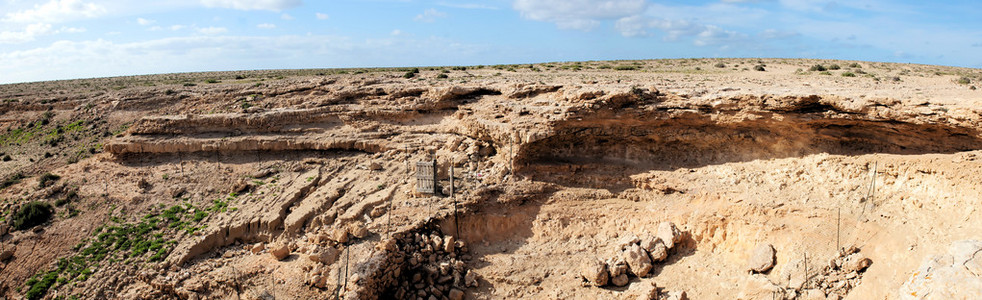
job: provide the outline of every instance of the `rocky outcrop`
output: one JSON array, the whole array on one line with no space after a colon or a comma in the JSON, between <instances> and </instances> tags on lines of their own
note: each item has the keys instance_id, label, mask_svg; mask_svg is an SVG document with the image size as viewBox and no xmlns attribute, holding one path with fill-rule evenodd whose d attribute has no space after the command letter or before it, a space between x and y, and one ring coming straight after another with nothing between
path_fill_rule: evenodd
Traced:
<instances>
[{"instance_id":1,"label":"rocky outcrop","mask_svg":"<svg viewBox=\"0 0 982 300\"><path fill-rule=\"evenodd\" d=\"M947 253L927 258L921 265L900 288L898 298L903 299L982 299L982 251L982 241L976 240L954 241L949 248Z\"/></svg>"}]
</instances>

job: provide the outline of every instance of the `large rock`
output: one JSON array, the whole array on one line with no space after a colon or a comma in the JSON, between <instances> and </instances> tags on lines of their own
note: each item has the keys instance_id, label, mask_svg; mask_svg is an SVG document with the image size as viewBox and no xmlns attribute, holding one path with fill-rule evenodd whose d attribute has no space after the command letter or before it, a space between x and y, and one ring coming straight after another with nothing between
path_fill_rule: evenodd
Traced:
<instances>
[{"instance_id":1,"label":"large rock","mask_svg":"<svg viewBox=\"0 0 982 300\"><path fill-rule=\"evenodd\" d=\"M846 272L859 272L864 270L871 265L872 261L868 258L859 253L854 253L845 258L842 266L842 270Z\"/></svg>"},{"instance_id":2,"label":"large rock","mask_svg":"<svg viewBox=\"0 0 982 300\"><path fill-rule=\"evenodd\" d=\"M964 240L953 243L946 254L928 258L899 289L899 299L982 299L982 247L982 241L974 240Z\"/></svg>"},{"instance_id":3,"label":"large rock","mask_svg":"<svg viewBox=\"0 0 982 300\"><path fill-rule=\"evenodd\" d=\"M13 247L9 247L5 249L1 248L0 249L0 263L9 259L13 256L15 252Z\"/></svg>"},{"instance_id":4,"label":"large rock","mask_svg":"<svg viewBox=\"0 0 982 300\"><path fill-rule=\"evenodd\" d=\"M603 286L607 284L609 279L609 274L607 264L597 259L590 259L581 266L580 275L591 284L595 286Z\"/></svg>"},{"instance_id":5,"label":"large rock","mask_svg":"<svg viewBox=\"0 0 982 300\"><path fill-rule=\"evenodd\" d=\"M320 249L316 251L309 256L309 259L315 262L318 262L330 265L334 263L339 255L339 251L333 247L328 246Z\"/></svg>"},{"instance_id":6,"label":"large rock","mask_svg":"<svg viewBox=\"0 0 982 300\"><path fill-rule=\"evenodd\" d=\"M288 246L289 245L283 244L273 248L271 252L270 252L273 257L278 260L282 260L289 256L290 254L290 250Z\"/></svg>"},{"instance_id":7,"label":"large rock","mask_svg":"<svg viewBox=\"0 0 982 300\"><path fill-rule=\"evenodd\" d=\"M653 246L650 247L650 249L646 249L648 252L652 262L661 262L667 259L668 255L668 248L661 240L656 238Z\"/></svg>"},{"instance_id":8,"label":"large rock","mask_svg":"<svg viewBox=\"0 0 982 300\"><path fill-rule=\"evenodd\" d=\"M775 265L775 256L776 252L771 244L760 244L753 251L749 263L749 269L753 272L762 273L767 272Z\"/></svg>"},{"instance_id":9,"label":"large rock","mask_svg":"<svg viewBox=\"0 0 982 300\"><path fill-rule=\"evenodd\" d=\"M633 244L621 253L627 263L632 273L639 277L646 277L652 268L651 261L647 252L642 249L639 245L633 245Z\"/></svg>"},{"instance_id":10,"label":"large rock","mask_svg":"<svg viewBox=\"0 0 982 300\"><path fill-rule=\"evenodd\" d=\"M626 262L621 258L615 258L607 261L607 267L610 274L610 281L612 285L618 286L622 286L626 285L629 281L628 274L628 266Z\"/></svg>"},{"instance_id":11,"label":"large rock","mask_svg":"<svg viewBox=\"0 0 982 300\"><path fill-rule=\"evenodd\" d=\"M681 242L681 233L673 223L669 222L662 222L658 225L656 233L656 237L660 238L667 248L671 249L679 242Z\"/></svg>"}]
</instances>

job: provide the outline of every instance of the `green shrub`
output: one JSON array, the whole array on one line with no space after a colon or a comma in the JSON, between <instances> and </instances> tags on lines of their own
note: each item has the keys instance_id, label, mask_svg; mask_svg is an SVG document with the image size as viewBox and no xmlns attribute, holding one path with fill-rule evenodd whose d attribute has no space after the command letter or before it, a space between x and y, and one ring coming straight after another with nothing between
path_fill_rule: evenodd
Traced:
<instances>
[{"instance_id":1,"label":"green shrub","mask_svg":"<svg viewBox=\"0 0 982 300\"><path fill-rule=\"evenodd\" d=\"M435 77L439 79L444 79L448 78L448 75L446 74L439 74Z\"/></svg>"},{"instance_id":2,"label":"green shrub","mask_svg":"<svg viewBox=\"0 0 982 300\"><path fill-rule=\"evenodd\" d=\"M204 82L211 84L219 83L221 81L214 79L208 79Z\"/></svg>"},{"instance_id":3,"label":"green shrub","mask_svg":"<svg viewBox=\"0 0 982 300\"><path fill-rule=\"evenodd\" d=\"M823 75L831 75L833 74L827 71L823 71L818 74Z\"/></svg>"},{"instance_id":4,"label":"green shrub","mask_svg":"<svg viewBox=\"0 0 982 300\"><path fill-rule=\"evenodd\" d=\"M840 70L841 68L840 66L836 64L833 64L827 68L830 70Z\"/></svg>"},{"instance_id":5,"label":"green shrub","mask_svg":"<svg viewBox=\"0 0 982 300\"><path fill-rule=\"evenodd\" d=\"M715 67L720 68L724 68L727 66L723 63L718 63L714 65Z\"/></svg>"},{"instance_id":6,"label":"green shrub","mask_svg":"<svg viewBox=\"0 0 982 300\"><path fill-rule=\"evenodd\" d=\"M620 70L624 71L631 70L637 70L637 66L629 66L625 65L623 66L619 66L615 67L615 70Z\"/></svg>"},{"instance_id":7,"label":"green shrub","mask_svg":"<svg viewBox=\"0 0 982 300\"><path fill-rule=\"evenodd\" d=\"M757 71L766 71L766 70L764 65L757 64L759 65L754 66L754 70Z\"/></svg>"},{"instance_id":8,"label":"green shrub","mask_svg":"<svg viewBox=\"0 0 982 300\"><path fill-rule=\"evenodd\" d=\"M43 298L46 293L51 286L57 281L58 277L57 271L50 271L43 276L40 280L33 278L28 281L27 285L31 287L29 289L25 294L25 299L35 300Z\"/></svg>"},{"instance_id":9,"label":"green shrub","mask_svg":"<svg viewBox=\"0 0 982 300\"><path fill-rule=\"evenodd\" d=\"M50 173L44 173L39 179L39 188L44 188L50 186L60 179L61 177L58 175Z\"/></svg>"},{"instance_id":10,"label":"green shrub","mask_svg":"<svg viewBox=\"0 0 982 300\"><path fill-rule=\"evenodd\" d=\"M53 211L51 205L41 202L34 201L22 206L12 217L13 223L13 227L19 230L25 230L44 223L49 220Z\"/></svg>"},{"instance_id":11,"label":"green shrub","mask_svg":"<svg viewBox=\"0 0 982 300\"><path fill-rule=\"evenodd\" d=\"M3 189L18 183L25 177L22 173L17 173L12 175L6 179L2 182L0 182L0 189Z\"/></svg>"},{"instance_id":12,"label":"green shrub","mask_svg":"<svg viewBox=\"0 0 982 300\"><path fill-rule=\"evenodd\" d=\"M862 66L860 64L856 63L852 63L848 66L851 68L862 68Z\"/></svg>"},{"instance_id":13,"label":"green shrub","mask_svg":"<svg viewBox=\"0 0 982 300\"><path fill-rule=\"evenodd\" d=\"M824 71L828 70L822 65L820 63L809 68L809 71Z\"/></svg>"},{"instance_id":14,"label":"green shrub","mask_svg":"<svg viewBox=\"0 0 982 300\"><path fill-rule=\"evenodd\" d=\"M854 73L850 72L845 72L841 74L841 76L846 77L856 77L856 75Z\"/></svg>"},{"instance_id":15,"label":"green shrub","mask_svg":"<svg viewBox=\"0 0 982 300\"><path fill-rule=\"evenodd\" d=\"M970 78L966 77L962 77L957 80L957 83L962 84L970 84L972 82Z\"/></svg>"},{"instance_id":16,"label":"green shrub","mask_svg":"<svg viewBox=\"0 0 982 300\"><path fill-rule=\"evenodd\" d=\"M408 71L402 76L407 79L412 78L416 76L416 73L412 72L413 71Z\"/></svg>"}]
</instances>

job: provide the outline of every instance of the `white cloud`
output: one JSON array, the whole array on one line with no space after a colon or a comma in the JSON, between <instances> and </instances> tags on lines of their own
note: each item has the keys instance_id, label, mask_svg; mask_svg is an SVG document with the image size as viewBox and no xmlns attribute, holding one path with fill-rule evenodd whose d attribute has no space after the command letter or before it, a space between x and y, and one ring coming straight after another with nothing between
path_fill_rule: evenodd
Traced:
<instances>
[{"instance_id":1,"label":"white cloud","mask_svg":"<svg viewBox=\"0 0 982 300\"><path fill-rule=\"evenodd\" d=\"M289 14L285 13L283 13L280 17L281 19L286 20L294 20L295 18Z\"/></svg>"},{"instance_id":2,"label":"white cloud","mask_svg":"<svg viewBox=\"0 0 982 300\"><path fill-rule=\"evenodd\" d=\"M327 20L329 17L330 16L324 13L318 13L320 12L314 14L318 20Z\"/></svg>"},{"instance_id":3,"label":"white cloud","mask_svg":"<svg viewBox=\"0 0 982 300\"><path fill-rule=\"evenodd\" d=\"M0 31L0 44L19 44L33 41L40 36L64 33L79 33L87 31L83 28L62 26L60 29L54 30L52 25L47 23L36 23L27 25L22 31Z\"/></svg>"},{"instance_id":4,"label":"white cloud","mask_svg":"<svg viewBox=\"0 0 982 300\"><path fill-rule=\"evenodd\" d=\"M647 0L604 0L600 1L592 0L516 0L512 3L514 9L520 12L523 17L533 20L555 23L559 28L568 29L588 30L598 25L601 20L615 20L638 15L644 12L648 5Z\"/></svg>"},{"instance_id":5,"label":"white cloud","mask_svg":"<svg viewBox=\"0 0 982 300\"><path fill-rule=\"evenodd\" d=\"M52 24L43 23L29 24L23 31L4 31L0 32L0 44L16 44L34 41L36 37L51 33Z\"/></svg>"},{"instance_id":6,"label":"white cloud","mask_svg":"<svg viewBox=\"0 0 982 300\"><path fill-rule=\"evenodd\" d=\"M29 9L11 13L5 15L4 21L21 23L42 22L54 23L80 19L97 17L105 14L107 10L104 6L93 3L86 3L80 0L52 0L46 3L34 5L33 9Z\"/></svg>"},{"instance_id":7,"label":"white cloud","mask_svg":"<svg viewBox=\"0 0 982 300\"><path fill-rule=\"evenodd\" d=\"M146 26L152 24L156 22L155 20L151 20L142 18L137 18L137 23L142 26Z\"/></svg>"},{"instance_id":8,"label":"white cloud","mask_svg":"<svg viewBox=\"0 0 982 300\"><path fill-rule=\"evenodd\" d=\"M203 34L210 35L214 35L226 33L228 31L227 28L221 27L207 27L205 28L201 28L197 29L197 32Z\"/></svg>"},{"instance_id":9,"label":"white cloud","mask_svg":"<svg viewBox=\"0 0 982 300\"><path fill-rule=\"evenodd\" d=\"M393 36L398 36L403 35L403 32L401 30L397 29L395 29L389 34Z\"/></svg>"},{"instance_id":10,"label":"white cloud","mask_svg":"<svg viewBox=\"0 0 982 300\"><path fill-rule=\"evenodd\" d=\"M446 13L435 10L437 9L426 9L422 14L417 15L414 19L414 21L421 22L434 22L437 18L441 18L446 17Z\"/></svg>"},{"instance_id":11,"label":"white cloud","mask_svg":"<svg viewBox=\"0 0 982 300\"><path fill-rule=\"evenodd\" d=\"M86 32L86 28L70 27L63 27L56 32L57 33L81 33Z\"/></svg>"},{"instance_id":12,"label":"white cloud","mask_svg":"<svg viewBox=\"0 0 982 300\"><path fill-rule=\"evenodd\" d=\"M276 25L275 24L267 23L257 24L257 28L264 29L275 29L276 27Z\"/></svg>"},{"instance_id":13,"label":"white cloud","mask_svg":"<svg viewBox=\"0 0 982 300\"><path fill-rule=\"evenodd\" d=\"M484 4L472 3L458 3L442 2L438 2L437 5L454 8L467 9L476 9L493 10L497 10L500 8Z\"/></svg>"},{"instance_id":14,"label":"white cloud","mask_svg":"<svg viewBox=\"0 0 982 300\"><path fill-rule=\"evenodd\" d=\"M183 30L184 29L188 27L184 25L173 25L169 27L170 30L175 31Z\"/></svg>"},{"instance_id":15,"label":"white cloud","mask_svg":"<svg viewBox=\"0 0 982 300\"><path fill-rule=\"evenodd\" d=\"M122 43L102 39L86 41L57 41L45 47L17 51L0 50L0 83L24 82L29 81L161 73L240 69L307 68L313 66L336 67L371 67L409 65L466 64L484 58L490 50L441 38L414 39L403 37L390 37L356 41L349 37L324 35L292 35L275 37L257 36L200 36L178 37L136 42Z\"/></svg>"},{"instance_id":16,"label":"white cloud","mask_svg":"<svg viewBox=\"0 0 982 300\"><path fill-rule=\"evenodd\" d=\"M201 0L202 4L208 7L213 7L228 8L240 10L260 10L279 11L300 6L303 2L300 0Z\"/></svg>"}]
</instances>

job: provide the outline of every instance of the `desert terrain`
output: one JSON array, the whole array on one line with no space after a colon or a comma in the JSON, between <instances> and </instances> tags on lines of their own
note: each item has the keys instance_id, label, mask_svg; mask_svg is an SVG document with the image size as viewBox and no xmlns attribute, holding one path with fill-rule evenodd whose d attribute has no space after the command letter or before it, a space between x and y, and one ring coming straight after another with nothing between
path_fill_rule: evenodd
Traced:
<instances>
[{"instance_id":1,"label":"desert terrain","mask_svg":"<svg viewBox=\"0 0 982 300\"><path fill-rule=\"evenodd\" d=\"M568 62L492 66L243 71L135 76L0 85L0 299L888 299L969 299L982 297L981 218L976 210L982 198L982 96L982 69L854 61L743 58ZM426 179L434 182L434 193L424 192Z\"/></svg>"}]
</instances>

